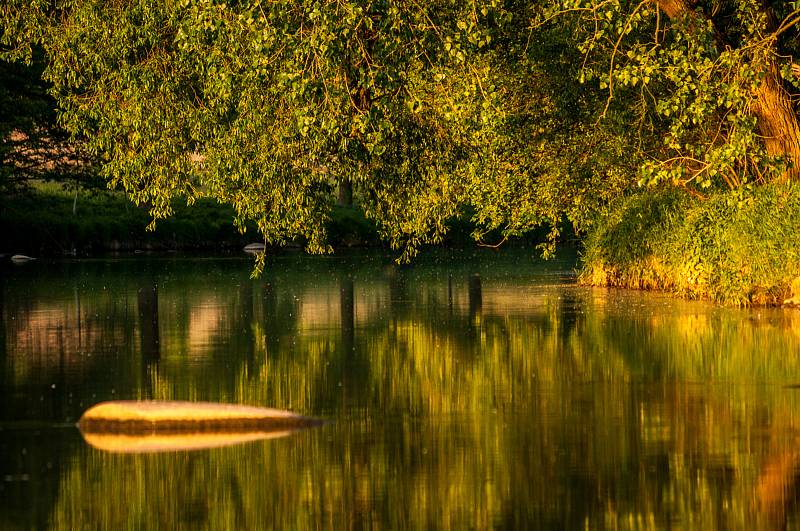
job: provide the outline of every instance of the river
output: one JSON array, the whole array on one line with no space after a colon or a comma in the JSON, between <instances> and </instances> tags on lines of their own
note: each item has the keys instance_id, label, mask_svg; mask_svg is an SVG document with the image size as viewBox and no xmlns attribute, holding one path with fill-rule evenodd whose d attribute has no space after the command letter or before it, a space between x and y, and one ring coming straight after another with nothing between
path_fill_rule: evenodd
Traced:
<instances>
[{"instance_id":1,"label":"river","mask_svg":"<svg viewBox=\"0 0 800 531\"><path fill-rule=\"evenodd\" d=\"M0 529L406 529L747 528L798 524L797 487L800 462L800 310L734 309L652 293L583 287L575 284L575 252L544 263L530 250L430 251L409 266L397 266L385 255L369 252L320 257L289 254L269 259L262 278L251 280L252 261L245 257L142 256L91 260L38 261L0 268ZM328 420L326 424L278 438L218 448L140 454L111 452L86 443L74 424L84 410L97 402L118 399L217 401L280 408Z\"/></svg>"}]
</instances>

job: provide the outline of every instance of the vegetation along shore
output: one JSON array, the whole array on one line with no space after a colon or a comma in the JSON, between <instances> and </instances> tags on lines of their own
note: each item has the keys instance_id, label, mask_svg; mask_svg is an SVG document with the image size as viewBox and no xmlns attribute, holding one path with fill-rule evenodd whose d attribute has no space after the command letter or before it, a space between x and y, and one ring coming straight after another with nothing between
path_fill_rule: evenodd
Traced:
<instances>
[{"instance_id":1,"label":"vegetation along shore","mask_svg":"<svg viewBox=\"0 0 800 531\"><path fill-rule=\"evenodd\" d=\"M0 8L0 218L8 252L30 241L70 242L81 251L150 244L170 248L262 241L269 247L301 244L309 253L331 252L336 245L385 243L401 261L410 261L423 246L445 242L452 227L468 227L474 241L491 247L533 233L546 256L567 233L577 235L583 247L580 280L590 284L667 290L735 305L800 302L791 285L800 275L800 122L798 118L800 12L796 2L743 0L587 0L400 3L359 0L308 3L283 0L260 2L123 0L123 6L75 0L7 0Z\"/></svg>"}]
</instances>

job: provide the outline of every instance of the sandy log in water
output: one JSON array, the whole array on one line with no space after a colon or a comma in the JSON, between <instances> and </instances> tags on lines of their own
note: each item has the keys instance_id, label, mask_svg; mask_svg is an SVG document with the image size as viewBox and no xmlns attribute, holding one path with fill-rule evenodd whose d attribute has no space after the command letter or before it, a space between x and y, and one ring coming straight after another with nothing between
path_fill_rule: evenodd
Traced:
<instances>
[{"instance_id":1,"label":"sandy log in water","mask_svg":"<svg viewBox=\"0 0 800 531\"><path fill-rule=\"evenodd\" d=\"M297 429L321 424L320 420L295 414L284 410L227 404L203 402L157 401L114 401L97 404L84 413L78 424L83 433L141 433L164 432L213 432L273 431L281 429Z\"/></svg>"}]
</instances>

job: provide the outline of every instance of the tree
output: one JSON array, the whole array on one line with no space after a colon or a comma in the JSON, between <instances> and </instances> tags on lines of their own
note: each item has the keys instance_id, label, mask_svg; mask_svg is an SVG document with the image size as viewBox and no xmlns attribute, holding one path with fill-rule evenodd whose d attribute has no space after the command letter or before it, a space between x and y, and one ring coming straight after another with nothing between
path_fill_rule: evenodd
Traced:
<instances>
[{"instance_id":1,"label":"tree","mask_svg":"<svg viewBox=\"0 0 800 531\"><path fill-rule=\"evenodd\" d=\"M30 58L40 47L48 62L44 74L60 107L60 122L102 161L104 176L138 203L147 205L155 221L168 215L174 198L212 197L235 206L239 227L253 219L266 243L278 245L300 238L313 253L327 250L325 227L337 188L354 190L356 199L394 247L408 259L422 243L442 240L449 218L473 211L477 239L489 245L524 232L549 224L551 244L564 221L586 231L617 197L636 190L636 184L673 183L697 195L712 186L741 189L755 182L796 177L797 116L788 89L796 81L784 54L792 52L797 13L785 2L659 0L627 1L562 0L544 4L511 0L486 2L357 0L313 2L234 0L12 0L0 9L5 59Z\"/></svg>"},{"instance_id":2,"label":"tree","mask_svg":"<svg viewBox=\"0 0 800 531\"><path fill-rule=\"evenodd\" d=\"M597 91L588 90L577 83L581 71L582 57L571 24L559 23L531 29L531 22L541 16L541 5L525 1L513 2L505 2L506 18L493 47L485 56L498 91L502 114L485 130L476 146L475 166L470 173L468 205L475 211L476 237L480 242L490 232L500 232L500 243L545 225L551 230L542 247L546 255L551 252L564 224L569 224L579 234L589 230L618 197L630 189L633 175L641 162L630 146L637 143L637 133L627 125L635 117L630 110L623 108L599 123L597 118L605 104L605 98Z\"/></svg>"},{"instance_id":3,"label":"tree","mask_svg":"<svg viewBox=\"0 0 800 531\"><path fill-rule=\"evenodd\" d=\"M235 206L239 226L253 219L267 243L280 244L296 237L304 238L310 251L326 250L324 229L336 183L354 182L362 206L393 246L410 254L422 242L439 240L462 200L474 139L497 116L496 95L480 51L490 45L500 12L495 3L365 1L298 2L294 1L128 0L105 2L90 0L14 0L1 12L7 58L30 57L30 42L41 46L49 61L45 74L60 107L60 120L75 137L85 138L92 153L103 161L103 174L113 185L123 188L136 203L148 205L154 220L169 215L171 199L211 196Z\"/></svg>"},{"instance_id":4,"label":"tree","mask_svg":"<svg viewBox=\"0 0 800 531\"><path fill-rule=\"evenodd\" d=\"M40 51L30 48L30 42L25 50L9 48L11 31L10 24L4 24L4 30L0 39L0 54L6 58L25 60L16 62L0 60L0 189L4 192L24 189L31 179L67 178L86 185L94 175L90 162L84 155L79 142L71 141L67 132L58 126L55 101L48 92L49 86L41 77L47 61ZM1 10L4 22L8 22L6 7ZM18 34L15 39L22 39L22 35Z\"/></svg>"},{"instance_id":5,"label":"tree","mask_svg":"<svg viewBox=\"0 0 800 531\"><path fill-rule=\"evenodd\" d=\"M795 41L799 13L792 2L763 2L759 0L654 0L607 2L563 0L540 13L540 22L570 24L582 35L581 50L585 55L583 80L607 91L608 101L604 115L617 106L638 109L640 127L651 141L643 143L643 155L651 160L642 166L641 183L670 182L694 190L717 186L735 188L776 179L800 179L800 126L790 90L799 86L790 55L797 52ZM653 136L663 136L662 142L652 142Z\"/></svg>"}]
</instances>

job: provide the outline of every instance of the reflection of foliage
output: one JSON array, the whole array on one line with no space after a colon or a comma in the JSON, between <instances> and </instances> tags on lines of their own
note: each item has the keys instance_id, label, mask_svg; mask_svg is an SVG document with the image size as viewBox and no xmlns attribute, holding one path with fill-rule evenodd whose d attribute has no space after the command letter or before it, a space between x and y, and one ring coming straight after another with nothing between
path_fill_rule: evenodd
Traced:
<instances>
[{"instance_id":1,"label":"reflection of foliage","mask_svg":"<svg viewBox=\"0 0 800 531\"><path fill-rule=\"evenodd\" d=\"M55 527L151 528L180 526L317 528L321 527L456 528L507 526L609 527L662 526L677 522L686 527L751 527L760 516L753 499L762 469L775 456L794 455L798 396L782 387L800 371L800 339L791 315L765 310L751 320L746 313L637 293L596 291L569 285L554 285L550 276L530 290L522 289L534 272L514 261L518 281L484 269L482 307L470 308L466 274L459 273L452 285L452 310L448 303L448 281L439 268L423 266L386 275L368 266L351 271L357 315L351 349L336 312L326 314L329 321L308 320L308 308L328 299L338 309L342 271L323 262L268 270L263 281L249 283L247 262L210 262L202 267L167 261L151 271L159 283L162 358L148 367L130 397L218 400L281 407L331 418L331 424L281 440L191 454L116 456L85 449L64 471L51 523ZM124 320L124 311L100 288L81 302L90 311ZM17 312L17 290L26 290L30 280L7 287L6 305L29 321L36 313ZM125 355L130 367L120 378L132 382L141 368L134 348ZM404 281L403 301L391 301L389 283ZM115 269L115 291L138 278ZM33 361L10 352L9 363L30 369ZM30 370L13 370L17 385L30 379ZM39 297L65 295L38 283ZM103 364L100 356L83 360L84 369ZM91 321L83 332L102 346ZM196 328L199 308L212 327ZM110 389L102 387L98 400L112 397ZM365 312L370 300L381 310ZM200 329L203 342L190 341Z\"/></svg>"}]
</instances>

